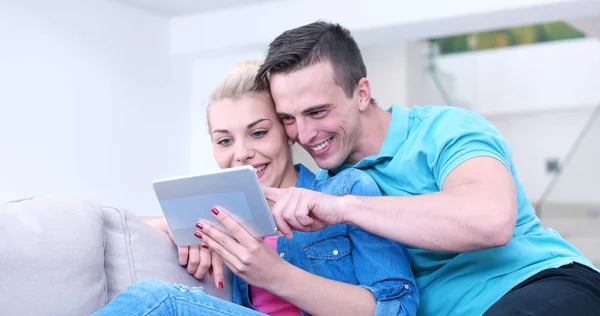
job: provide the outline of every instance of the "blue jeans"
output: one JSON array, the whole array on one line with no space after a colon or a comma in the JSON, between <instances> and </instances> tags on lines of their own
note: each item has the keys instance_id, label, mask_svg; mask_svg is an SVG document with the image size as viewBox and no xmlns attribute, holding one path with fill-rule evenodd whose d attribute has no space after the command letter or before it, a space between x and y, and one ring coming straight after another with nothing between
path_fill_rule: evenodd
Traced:
<instances>
[{"instance_id":1,"label":"blue jeans","mask_svg":"<svg viewBox=\"0 0 600 316\"><path fill-rule=\"evenodd\" d=\"M185 316L188 315L216 315L239 316L266 316L266 315L240 305L219 299L204 293L200 287L191 287L155 280L143 280L132 285L102 309L92 314L93 316L114 315L177 315Z\"/></svg>"}]
</instances>

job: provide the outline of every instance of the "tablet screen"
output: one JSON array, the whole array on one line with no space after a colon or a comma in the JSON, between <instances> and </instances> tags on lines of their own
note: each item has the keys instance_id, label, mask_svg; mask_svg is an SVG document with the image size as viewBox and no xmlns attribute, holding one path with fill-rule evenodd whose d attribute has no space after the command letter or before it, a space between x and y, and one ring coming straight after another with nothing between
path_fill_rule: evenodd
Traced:
<instances>
[{"instance_id":1,"label":"tablet screen","mask_svg":"<svg viewBox=\"0 0 600 316\"><path fill-rule=\"evenodd\" d=\"M243 191L232 191L234 192L216 193L161 200L160 203L165 215L172 212L178 214L169 218L169 224L172 229L178 229L189 228L191 223L196 223L199 219L204 219L212 222L214 217L211 211L213 206L218 205L226 209L235 210L235 214L229 214L238 222L246 222L254 219L248 205L249 204Z\"/></svg>"}]
</instances>

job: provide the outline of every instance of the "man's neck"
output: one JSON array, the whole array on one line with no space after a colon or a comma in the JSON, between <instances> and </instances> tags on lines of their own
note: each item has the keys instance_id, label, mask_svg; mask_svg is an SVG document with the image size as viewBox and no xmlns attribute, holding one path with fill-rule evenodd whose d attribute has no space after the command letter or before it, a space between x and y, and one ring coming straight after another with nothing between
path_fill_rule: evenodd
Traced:
<instances>
[{"instance_id":1,"label":"man's neck","mask_svg":"<svg viewBox=\"0 0 600 316\"><path fill-rule=\"evenodd\" d=\"M355 151L348 157L347 163L356 163L366 157L369 156L378 154L385 139L391 119L391 114L377 105L372 104L362 115L361 121L362 125L362 132Z\"/></svg>"}]
</instances>

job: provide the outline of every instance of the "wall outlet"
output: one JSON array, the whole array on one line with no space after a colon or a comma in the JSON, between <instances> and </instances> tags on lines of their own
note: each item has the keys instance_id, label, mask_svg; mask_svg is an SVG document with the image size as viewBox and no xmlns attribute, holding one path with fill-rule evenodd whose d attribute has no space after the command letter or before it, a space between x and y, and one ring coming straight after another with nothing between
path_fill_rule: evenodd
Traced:
<instances>
[{"instance_id":1,"label":"wall outlet","mask_svg":"<svg viewBox=\"0 0 600 316\"><path fill-rule=\"evenodd\" d=\"M559 159L557 158L547 158L546 161L546 172L549 173L558 173L560 170L560 166Z\"/></svg>"}]
</instances>

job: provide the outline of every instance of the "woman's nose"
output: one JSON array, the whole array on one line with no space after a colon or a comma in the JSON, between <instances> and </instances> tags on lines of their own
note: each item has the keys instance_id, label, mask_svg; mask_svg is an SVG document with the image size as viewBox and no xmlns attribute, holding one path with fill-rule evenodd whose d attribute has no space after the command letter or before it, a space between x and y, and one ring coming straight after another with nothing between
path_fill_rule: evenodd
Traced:
<instances>
[{"instance_id":1,"label":"woman's nose","mask_svg":"<svg viewBox=\"0 0 600 316\"><path fill-rule=\"evenodd\" d=\"M254 154L253 150L252 150L246 146L242 145L238 145L238 147L236 150L236 155L235 159L239 162L243 163L254 156Z\"/></svg>"}]
</instances>

